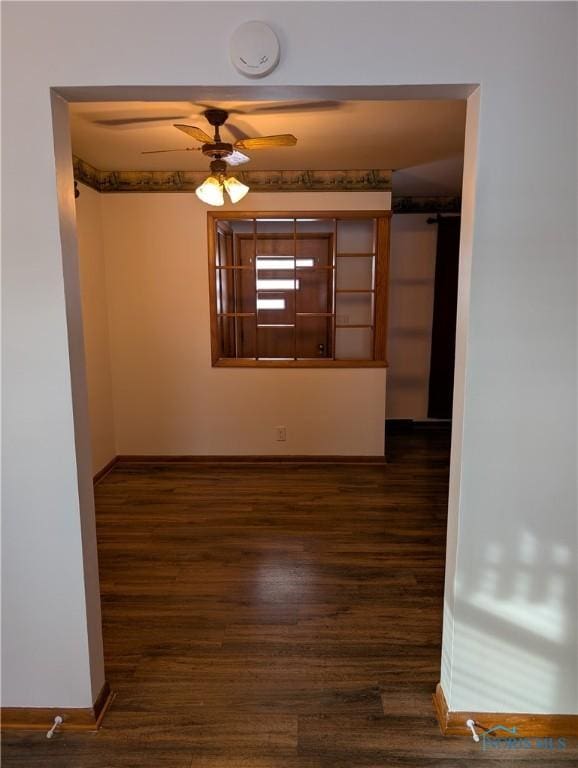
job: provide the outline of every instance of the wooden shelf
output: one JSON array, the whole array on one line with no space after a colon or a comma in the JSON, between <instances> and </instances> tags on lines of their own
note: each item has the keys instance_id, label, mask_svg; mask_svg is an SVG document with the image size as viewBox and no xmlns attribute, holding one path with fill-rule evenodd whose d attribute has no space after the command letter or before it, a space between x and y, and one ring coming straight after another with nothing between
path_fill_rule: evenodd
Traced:
<instances>
[{"instance_id":1,"label":"wooden shelf","mask_svg":"<svg viewBox=\"0 0 578 768\"><path fill-rule=\"evenodd\" d=\"M335 293L365 293L370 294L375 293L375 289L336 289Z\"/></svg>"},{"instance_id":2,"label":"wooden shelf","mask_svg":"<svg viewBox=\"0 0 578 768\"><path fill-rule=\"evenodd\" d=\"M336 329L362 329L367 328L372 329L375 327L371 324L352 324L348 325L335 325Z\"/></svg>"},{"instance_id":3,"label":"wooden shelf","mask_svg":"<svg viewBox=\"0 0 578 768\"><path fill-rule=\"evenodd\" d=\"M218 313L217 318L245 318L247 317L252 318L256 317L256 313Z\"/></svg>"}]
</instances>

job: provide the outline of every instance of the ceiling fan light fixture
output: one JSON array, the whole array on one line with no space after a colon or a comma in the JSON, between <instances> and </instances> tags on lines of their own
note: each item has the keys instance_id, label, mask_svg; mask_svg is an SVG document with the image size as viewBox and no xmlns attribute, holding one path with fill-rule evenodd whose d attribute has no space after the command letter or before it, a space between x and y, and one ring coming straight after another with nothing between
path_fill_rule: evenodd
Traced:
<instances>
[{"instance_id":1,"label":"ceiling fan light fixture","mask_svg":"<svg viewBox=\"0 0 578 768\"><path fill-rule=\"evenodd\" d=\"M182 124L173 124L176 128L202 144L201 148L196 147L173 150L155 150L151 152L187 151L198 149L206 156L212 158L210 165L211 173L195 191L198 198L204 203L214 206L223 206L225 201L224 196L225 189L233 205L238 202L251 190L234 176L228 177L226 168L248 162L250 158L238 150L246 148L251 150L266 149L273 147L292 147L298 142L293 134L283 134L240 139L234 143L222 142L219 128L224 125L228 118L228 111L210 106L203 114L214 130L213 138L199 127Z\"/></svg>"},{"instance_id":2,"label":"ceiling fan light fixture","mask_svg":"<svg viewBox=\"0 0 578 768\"><path fill-rule=\"evenodd\" d=\"M224 201L223 186L219 178L210 174L195 191L195 193L200 200L208 205L217 206L224 206Z\"/></svg>"},{"instance_id":3,"label":"ceiling fan light fixture","mask_svg":"<svg viewBox=\"0 0 578 768\"><path fill-rule=\"evenodd\" d=\"M233 204L239 202L249 192L250 188L231 175L230 177L225 178L223 184Z\"/></svg>"}]
</instances>

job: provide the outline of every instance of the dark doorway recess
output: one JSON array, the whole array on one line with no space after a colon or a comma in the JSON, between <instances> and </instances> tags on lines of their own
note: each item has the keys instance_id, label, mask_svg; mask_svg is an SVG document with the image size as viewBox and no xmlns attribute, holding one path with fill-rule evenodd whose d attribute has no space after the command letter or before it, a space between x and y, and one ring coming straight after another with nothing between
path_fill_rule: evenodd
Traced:
<instances>
[{"instance_id":1,"label":"dark doorway recess","mask_svg":"<svg viewBox=\"0 0 578 768\"><path fill-rule=\"evenodd\" d=\"M430 368L428 413L428 418L450 419L452 415L453 386L454 372L459 250L460 226L460 217L445 217L439 216L437 220L438 230L435 279L431 355Z\"/></svg>"}]
</instances>

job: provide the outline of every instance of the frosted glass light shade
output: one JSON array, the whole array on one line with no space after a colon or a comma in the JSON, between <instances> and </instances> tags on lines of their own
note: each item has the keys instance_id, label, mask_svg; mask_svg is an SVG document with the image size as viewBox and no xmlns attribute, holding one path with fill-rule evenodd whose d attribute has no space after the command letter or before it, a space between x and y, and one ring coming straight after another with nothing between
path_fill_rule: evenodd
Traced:
<instances>
[{"instance_id":1,"label":"frosted glass light shade","mask_svg":"<svg viewBox=\"0 0 578 768\"><path fill-rule=\"evenodd\" d=\"M225 188L233 204L236 203L242 199L249 191L249 187L239 181L234 177L229 177L224 180Z\"/></svg>"},{"instance_id":2,"label":"frosted glass light shade","mask_svg":"<svg viewBox=\"0 0 578 768\"><path fill-rule=\"evenodd\" d=\"M215 176L209 176L195 191L195 193L200 200L212 206L220 206L224 205L224 197L222 184L220 182Z\"/></svg>"}]
</instances>

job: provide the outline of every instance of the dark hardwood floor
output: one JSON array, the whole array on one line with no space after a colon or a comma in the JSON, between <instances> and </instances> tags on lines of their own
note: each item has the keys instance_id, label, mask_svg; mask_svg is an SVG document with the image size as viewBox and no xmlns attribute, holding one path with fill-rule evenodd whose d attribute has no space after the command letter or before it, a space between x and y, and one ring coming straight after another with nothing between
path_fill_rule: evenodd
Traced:
<instances>
[{"instance_id":1,"label":"dark hardwood floor","mask_svg":"<svg viewBox=\"0 0 578 768\"><path fill-rule=\"evenodd\" d=\"M559 755L484 752L469 739L441 737L433 715L431 695L439 678L448 470L449 432L426 431L390 437L389 465L119 465L96 488L97 515L107 678L117 695L98 734L59 733L51 742L42 733L5 735L2 764L8 768L331 768L452 768L472 766L566 766L577 763L578 750L572 748Z\"/></svg>"}]
</instances>

